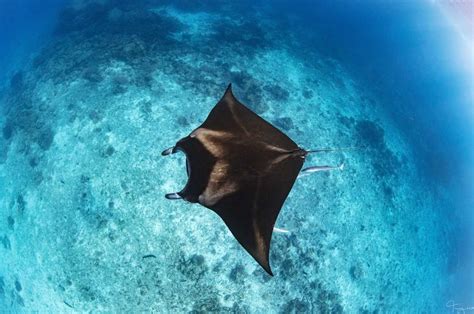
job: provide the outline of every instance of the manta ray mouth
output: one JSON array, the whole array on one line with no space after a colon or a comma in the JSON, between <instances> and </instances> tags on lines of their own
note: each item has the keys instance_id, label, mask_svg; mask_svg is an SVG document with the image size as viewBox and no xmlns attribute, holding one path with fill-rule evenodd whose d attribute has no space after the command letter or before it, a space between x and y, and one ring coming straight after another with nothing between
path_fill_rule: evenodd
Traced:
<instances>
[{"instance_id":1,"label":"manta ray mouth","mask_svg":"<svg viewBox=\"0 0 474 314\"><path fill-rule=\"evenodd\" d=\"M186 170L187 180L180 192L177 192L178 195L182 197L183 197L187 188L191 183L191 164L189 155L187 154L185 150L177 146L174 149L173 153L179 152L178 151L183 153L185 158L185 164Z\"/></svg>"},{"instance_id":2,"label":"manta ray mouth","mask_svg":"<svg viewBox=\"0 0 474 314\"><path fill-rule=\"evenodd\" d=\"M185 160L186 170L187 180L184 186L181 191L177 193L177 194L183 198L184 198L185 192L190 185L191 183L191 164L189 160L189 158L184 151L183 152L185 155Z\"/></svg>"},{"instance_id":3,"label":"manta ray mouth","mask_svg":"<svg viewBox=\"0 0 474 314\"><path fill-rule=\"evenodd\" d=\"M190 175L190 163L188 158L186 156L186 171L188 179L189 179Z\"/></svg>"}]
</instances>

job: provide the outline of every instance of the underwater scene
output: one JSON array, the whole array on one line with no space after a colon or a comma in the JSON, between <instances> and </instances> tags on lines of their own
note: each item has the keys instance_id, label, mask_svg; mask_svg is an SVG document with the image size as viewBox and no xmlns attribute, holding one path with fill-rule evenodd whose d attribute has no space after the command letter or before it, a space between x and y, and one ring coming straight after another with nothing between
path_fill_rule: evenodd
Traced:
<instances>
[{"instance_id":1,"label":"underwater scene","mask_svg":"<svg viewBox=\"0 0 474 314\"><path fill-rule=\"evenodd\" d=\"M249 1L137 0L0 0L0 313L474 313L474 2L469 0L370 1L262 0ZM266 137L298 146L298 166L280 169L273 164L285 162L290 150L274 160L267 159L268 151L243 149L233 135L243 132L253 149L260 137L253 130L264 133ZM222 172L201 175L210 156L232 152L234 164L222 164ZM268 170L268 177L243 180L243 170L224 171L235 164L244 169L258 165ZM247 223L244 218L210 209L226 202L227 207L257 214L257 222ZM197 157L177 152L182 137L195 141ZM182 192L202 183L206 191L192 200ZM234 120L228 120L215 104L225 104L228 95ZM263 146L273 152L284 151L271 141ZM245 126L255 120L261 124L250 130ZM241 190L243 197L226 197ZM240 119L234 110L245 110ZM258 211L268 205L272 212ZM247 236L255 228L257 237ZM298 175L303 162L306 170Z\"/></svg>"}]
</instances>

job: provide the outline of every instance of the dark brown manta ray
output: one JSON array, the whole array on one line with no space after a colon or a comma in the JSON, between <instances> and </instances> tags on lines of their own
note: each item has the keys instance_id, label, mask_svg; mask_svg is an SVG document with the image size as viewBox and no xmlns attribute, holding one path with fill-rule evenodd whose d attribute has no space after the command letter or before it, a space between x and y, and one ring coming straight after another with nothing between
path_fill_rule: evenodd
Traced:
<instances>
[{"instance_id":1,"label":"dark brown manta ray","mask_svg":"<svg viewBox=\"0 0 474 314\"><path fill-rule=\"evenodd\" d=\"M330 149L307 151L301 148L286 135L235 99L230 84L223 97L212 110L204 123L188 135L177 142L175 146L164 151L162 155L183 151L187 158L188 181L183 190L177 193L170 193L165 196L170 199L182 198L193 203L198 203L216 212L223 220L238 241L271 276L272 272L269 263L270 242L276 220L282 206L299 174L308 153L331 150ZM322 166L308 168L302 171L312 172L333 169L339 167Z\"/></svg>"}]
</instances>

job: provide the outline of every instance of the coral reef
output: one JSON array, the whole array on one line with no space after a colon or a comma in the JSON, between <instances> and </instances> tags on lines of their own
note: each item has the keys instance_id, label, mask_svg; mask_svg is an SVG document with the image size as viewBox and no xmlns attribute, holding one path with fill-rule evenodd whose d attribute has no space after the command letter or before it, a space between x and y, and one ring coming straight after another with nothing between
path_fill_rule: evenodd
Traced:
<instances>
[{"instance_id":1,"label":"coral reef","mask_svg":"<svg viewBox=\"0 0 474 314\"><path fill-rule=\"evenodd\" d=\"M426 288L439 270L441 262L433 258L442 252L442 242L422 251L418 249L437 234L433 226L438 218L430 208L430 199L418 186L409 154L389 120L373 110L377 96L355 86L354 80L337 61L301 49L296 37L289 36L285 25L264 14L268 8L242 2L214 1L102 1L85 1L62 12L52 38L26 68L13 74L2 102L0 149L0 261L0 306L12 312L163 312L279 313L403 312L407 307L418 313L434 311L417 299L431 299L434 294ZM230 235L223 222L207 209L183 202L168 202L162 195L181 189L187 180L183 156L161 159L160 152L202 122L229 82L240 100L307 148L361 146L365 151L309 155L310 166L346 162L346 169L298 179L276 222L291 233L273 235L270 259L275 276L268 276ZM415 265L432 265L420 272ZM415 297L410 293L414 289L421 292ZM415 214L408 209L419 208Z\"/></svg>"}]
</instances>

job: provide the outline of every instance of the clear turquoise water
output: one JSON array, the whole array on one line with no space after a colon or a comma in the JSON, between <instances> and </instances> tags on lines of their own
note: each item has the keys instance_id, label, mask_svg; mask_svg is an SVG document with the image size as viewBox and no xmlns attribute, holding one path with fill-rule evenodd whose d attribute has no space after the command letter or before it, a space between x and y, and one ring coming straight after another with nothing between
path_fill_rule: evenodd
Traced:
<instances>
[{"instance_id":1,"label":"clear turquoise water","mask_svg":"<svg viewBox=\"0 0 474 314\"><path fill-rule=\"evenodd\" d=\"M441 7L422 2L381 4L374 2L255 2L123 1L0 2L0 66L5 70L0 73L0 311L8 313L53 312L161 312L304 313L451 312L448 300L465 307L474 306L472 264L473 153L472 96L472 58L459 66L464 42ZM182 189L186 180L184 155L163 159L159 153L199 125L231 81L237 97L305 148L362 146L368 149L312 156L307 165L345 163L345 170L316 174L298 179L281 212L276 225L291 232L272 236L271 262L275 276L270 278L238 244L217 215L201 206L165 200L164 194Z\"/></svg>"}]
</instances>

